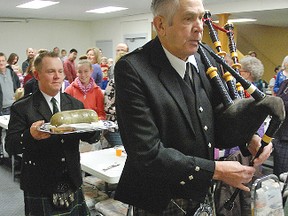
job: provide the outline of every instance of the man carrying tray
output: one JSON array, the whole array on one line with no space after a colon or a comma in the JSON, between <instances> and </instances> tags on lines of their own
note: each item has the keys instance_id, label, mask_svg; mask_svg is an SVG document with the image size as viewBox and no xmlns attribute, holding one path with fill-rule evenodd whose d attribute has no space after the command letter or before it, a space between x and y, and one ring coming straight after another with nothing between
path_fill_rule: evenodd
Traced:
<instances>
[{"instance_id":1,"label":"man carrying tray","mask_svg":"<svg viewBox=\"0 0 288 216\"><path fill-rule=\"evenodd\" d=\"M25 215L82 215L90 215L88 209L84 200L81 188L82 181L80 165L79 142L80 139L90 139L95 133L78 133L63 135L52 135L49 133L39 131L39 127L45 122L49 122L52 115L56 112L61 111L83 109L83 104L74 98L60 91L64 77L63 65L56 53L46 51L42 51L36 58L34 64L35 69L34 75L38 82L40 89L33 94L25 97L13 104L11 108L11 115L6 138L6 150L10 155L19 153L23 153L20 186L24 193L25 211Z\"/></svg>"}]
</instances>

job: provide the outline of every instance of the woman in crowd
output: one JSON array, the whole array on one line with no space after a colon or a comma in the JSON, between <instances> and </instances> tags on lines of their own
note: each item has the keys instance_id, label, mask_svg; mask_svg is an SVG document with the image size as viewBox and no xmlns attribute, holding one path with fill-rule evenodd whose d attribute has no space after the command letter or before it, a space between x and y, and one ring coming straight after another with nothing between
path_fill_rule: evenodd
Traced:
<instances>
[{"instance_id":1,"label":"woman in crowd","mask_svg":"<svg viewBox=\"0 0 288 216\"><path fill-rule=\"evenodd\" d=\"M9 57L8 58L7 62L8 66L12 68L15 73L16 73L19 78L20 83L20 87L23 87L23 83L24 79L22 71L20 66L18 65L17 65L19 58L19 56L15 53L11 53Z\"/></svg>"},{"instance_id":2,"label":"woman in crowd","mask_svg":"<svg viewBox=\"0 0 288 216\"><path fill-rule=\"evenodd\" d=\"M113 121L113 122L117 123L116 113L115 98L115 83L114 79L110 79L105 90L104 97L105 107L105 111L107 115L107 120ZM114 146L117 145L122 145L122 142L119 131L115 129L110 129L104 133L104 136L110 145ZM116 58L115 62L117 62L120 58L126 54L126 52L122 51L118 52Z\"/></svg>"},{"instance_id":3,"label":"woman in crowd","mask_svg":"<svg viewBox=\"0 0 288 216\"><path fill-rule=\"evenodd\" d=\"M87 58L91 61L93 69L93 72L91 76L94 80L96 84L100 87L101 87L102 80L103 76L102 71L100 65L101 53L99 49L97 48L91 48L86 51Z\"/></svg>"},{"instance_id":4,"label":"woman in crowd","mask_svg":"<svg viewBox=\"0 0 288 216\"><path fill-rule=\"evenodd\" d=\"M28 81L34 77L33 72L33 70L34 58L33 58L29 60L29 64L24 75L23 87L24 85L25 87L25 85Z\"/></svg>"},{"instance_id":5,"label":"woman in crowd","mask_svg":"<svg viewBox=\"0 0 288 216\"><path fill-rule=\"evenodd\" d=\"M251 56L247 55L249 56L246 56L240 60L241 67L240 72L241 76L245 78L247 80L254 84L261 79L264 73L264 67L262 63L258 58ZM262 124L260 128L259 128L257 132L261 138L264 134L264 124ZM245 91L245 96L246 98L250 98L251 97L247 91Z\"/></svg>"},{"instance_id":6,"label":"woman in crowd","mask_svg":"<svg viewBox=\"0 0 288 216\"><path fill-rule=\"evenodd\" d=\"M280 70L277 74L274 87L273 89L275 94L277 94L277 93L282 82L288 78L288 56L286 56L283 61L282 66L282 70Z\"/></svg>"},{"instance_id":7,"label":"woman in crowd","mask_svg":"<svg viewBox=\"0 0 288 216\"><path fill-rule=\"evenodd\" d=\"M104 109L104 96L102 92L100 87L96 85L93 78L91 77L93 70L91 62L88 60L80 60L78 64L77 65L77 77L64 91L79 100L83 103L85 108L94 110L97 113L100 120L104 120L106 119L106 115Z\"/></svg>"},{"instance_id":8,"label":"woman in crowd","mask_svg":"<svg viewBox=\"0 0 288 216\"><path fill-rule=\"evenodd\" d=\"M273 155L274 164L273 171L275 175L279 176L280 174L288 171L288 114L287 116L288 110L288 80L284 80L281 84L279 89L277 93L277 96L282 98L284 102L286 114L286 117L284 121L279 129L275 135L275 139L273 141L274 150Z\"/></svg>"}]
</instances>

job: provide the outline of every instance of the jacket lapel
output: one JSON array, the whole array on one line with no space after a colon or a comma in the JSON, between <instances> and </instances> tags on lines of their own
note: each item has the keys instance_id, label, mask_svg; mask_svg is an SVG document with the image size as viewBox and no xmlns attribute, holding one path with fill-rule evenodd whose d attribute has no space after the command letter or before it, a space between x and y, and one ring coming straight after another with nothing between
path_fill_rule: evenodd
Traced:
<instances>
[{"instance_id":1,"label":"jacket lapel","mask_svg":"<svg viewBox=\"0 0 288 216\"><path fill-rule=\"evenodd\" d=\"M52 115L52 113L47 102L44 97L42 93L38 90L33 95L33 104L35 108L35 110L39 112L43 117L45 121L45 122L49 122Z\"/></svg>"},{"instance_id":2,"label":"jacket lapel","mask_svg":"<svg viewBox=\"0 0 288 216\"><path fill-rule=\"evenodd\" d=\"M33 95L33 101L35 109L36 110L42 115L45 121L45 122L49 122L52 116L52 113L48 104L43 95L40 91L36 91ZM61 103L61 111L71 110L72 108L72 104L68 97L64 94L61 93L60 95Z\"/></svg>"},{"instance_id":3,"label":"jacket lapel","mask_svg":"<svg viewBox=\"0 0 288 216\"><path fill-rule=\"evenodd\" d=\"M61 111L73 110L71 109L73 109L72 105L71 100L69 100L67 96L66 97L65 93L64 93L60 95L61 103Z\"/></svg>"},{"instance_id":4,"label":"jacket lapel","mask_svg":"<svg viewBox=\"0 0 288 216\"><path fill-rule=\"evenodd\" d=\"M187 106L183 106L183 104L186 104L182 90L178 81L177 76L179 76L175 70L171 65L168 59L165 54L163 49L158 38L156 38L152 47L151 61L154 66L159 67L159 79L161 83L165 86L167 91L169 92L178 105L178 106L188 123L194 135L195 135L195 132L192 123L190 114Z\"/></svg>"}]
</instances>

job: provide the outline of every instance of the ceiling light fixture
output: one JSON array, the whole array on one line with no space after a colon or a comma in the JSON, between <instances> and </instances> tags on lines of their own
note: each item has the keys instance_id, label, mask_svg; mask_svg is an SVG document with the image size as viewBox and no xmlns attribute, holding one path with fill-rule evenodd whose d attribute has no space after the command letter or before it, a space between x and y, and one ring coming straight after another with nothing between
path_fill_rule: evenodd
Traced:
<instances>
[{"instance_id":1,"label":"ceiling light fixture","mask_svg":"<svg viewBox=\"0 0 288 216\"><path fill-rule=\"evenodd\" d=\"M46 1L38 0L34 0L17 6L15 7L21 8L34 9L38 9L54 5L59 3L60 2Z\"/></svg>"},{"instance_id":2,"label":"ceiling light fixture","mask_svg":"<svg viewBox=\"0 0 288 216\"><path fill-rule=\"evenodd\" d=\"M109 6L108 7L98 8L99 9L89 10L85 12L92 13L101 13L99 14L107 13L116 12L124 10L127 10L128 8L121 7Z\"/></svg>"},{"instance_id":3,"label":"ceiling light fixture","mask_svg":"<svg viewBox=\"0 0 288 216\"><path fill-rule=\"evenodd\" d=\"M257 19L245 18L240 18L238 19L229 19L228 22L235 23L249 22L253 22L257 21ZM216 20L212 22L216 23L220 23L219 22L218 20Z\"/></svg>"}]
</instances>

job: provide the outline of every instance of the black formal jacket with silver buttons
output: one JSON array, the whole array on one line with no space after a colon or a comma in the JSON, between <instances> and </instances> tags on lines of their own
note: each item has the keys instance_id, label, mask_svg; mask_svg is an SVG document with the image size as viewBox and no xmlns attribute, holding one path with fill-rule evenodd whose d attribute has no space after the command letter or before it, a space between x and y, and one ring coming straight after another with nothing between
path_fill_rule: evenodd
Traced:
<instances>
[{"instance_id":1,"label":"black formal jacket with silver buttons","mask_svg":"<svg viewBox=\"0 0 288 216\"><path fill-rule=\"evenodd\" d=\"M81 135L76 134L64 135L52 135L50 138L41 140L35 140L30 133L30 128L33 123L39 120L44 120L45 122L49 122L52 115L51 111L42 93L38 90L33 94L25 97L14 103L11 108L11 112L6 139L6 148L9 154L21 153L19 152L21 148L23 152L20 186L22 190L38 195L50 195L59 181L68 180L77 188L82 184L81 170L80 165L79 142L80 138L91 135L86 133ZM61 93L61 111L69 110L82 109L84 108L83 103L65 93ZM63 170L67 169L68 174L63 175Z\"/></svg>"},{"instance_id":2,"label":"black formal jacket with silver buttons","mask_svg":"<svg viewBox=\"0 0 288 216\"><path fill-rule=\"evenodd\" d=\"M190 198L201 203L206 195L211 182L215 167L213 159L213 153L215 144L214 131L214 113L208 110L214 108L220 100L216 90L212 92L212 87L205 73L205 67L201 62L200 56L197 52L195 56L200 73L201 90L205 92L207 99L199 98L187 107L187 89L184 82L172 66L166 56L158 38L156 38L142 47L123 57L118 61L115 68L116 102L116 112L120 131L124 146L128 155L127 160L116 191L115 198L122 201L153 212L161 211L167 206L171 198ZM214 60L210 59L215 66L217 65ZM197 96L200 89L196 89ZM196 119L190 118L197 115Z\"/></svg>"}]
</instances>

